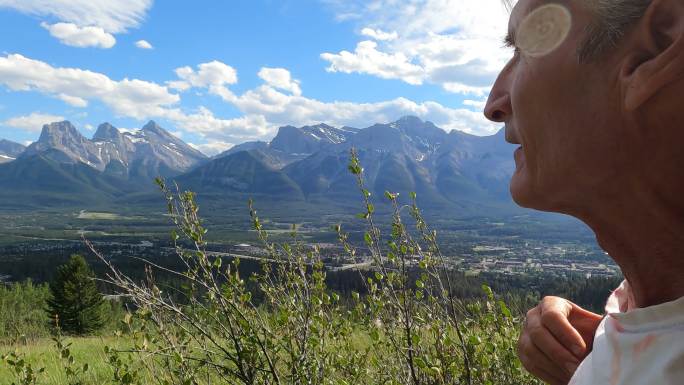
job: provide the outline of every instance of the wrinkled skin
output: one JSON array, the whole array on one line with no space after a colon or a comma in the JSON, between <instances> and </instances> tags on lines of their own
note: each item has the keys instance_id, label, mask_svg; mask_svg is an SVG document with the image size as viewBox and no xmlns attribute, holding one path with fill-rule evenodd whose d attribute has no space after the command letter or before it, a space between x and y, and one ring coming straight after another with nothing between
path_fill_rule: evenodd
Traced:
<instances>
[{"instance_id":1,"label":"wrinkled skin","mask_svg":"<svg viewBox=\"0 0 684 385\"><path fill-rule=\"evenodd\" d=\"M571 13L572 25L566 39L555 49L539 58L518 49L500 73L490 93L484 113L488 119L505 124L506 141L521 145L514 153L516 167L510 186L511 195L519 206L571 215L583 221L595 232L598 243L616 262L629 282L638 307L656 305L684 296L684 212L684 120L681 97L684 92L684 3L677 0L653 0L644 14L610 50L586 62L579 62L577 54L593 16L581 0L559 1ZM524 365L531 373L552 384L566 384L579 361L591 350L592 337L601 317L586 311L561 298L547 297L529 313L519 343L519 355ZM519 0L511 14L508 31L514 46L516 32L527 15L549 1Z\"/></svg>"},{"instance_id":2,"label":"wrinkled skin","mask_svg":"<svg viewBox=\"0 0 684 385\"><path fill-rule=\"evenodd\" d=\"M518 343L518 353L524 367L532 374L552 385L562 385L567 384L580 362L591 350L595 331L603 317L583 309L571 302L559 297L545 297L538 306L528 311L525 324Z\"/></svg>"}]
</instances>

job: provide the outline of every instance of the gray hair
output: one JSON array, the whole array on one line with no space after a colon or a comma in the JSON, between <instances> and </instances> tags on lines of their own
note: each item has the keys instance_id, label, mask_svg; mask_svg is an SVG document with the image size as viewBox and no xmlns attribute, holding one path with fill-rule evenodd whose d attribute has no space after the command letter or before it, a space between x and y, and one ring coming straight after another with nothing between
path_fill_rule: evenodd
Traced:
<instances>
[{"instance_id":1,"label":"gray hair","mask_svg":"<svg viewBox=\"0 0 684 385\"><path fill-rule=\"evenodd\" d=\"M641 18L650 4L652 0L585 0L589 9L595 13L595 19L586 30L584 40L578 50L579 62L586 62L597 58L604 53L617 46L619 42L633 24Z\"/></svg>"}]
</instances>

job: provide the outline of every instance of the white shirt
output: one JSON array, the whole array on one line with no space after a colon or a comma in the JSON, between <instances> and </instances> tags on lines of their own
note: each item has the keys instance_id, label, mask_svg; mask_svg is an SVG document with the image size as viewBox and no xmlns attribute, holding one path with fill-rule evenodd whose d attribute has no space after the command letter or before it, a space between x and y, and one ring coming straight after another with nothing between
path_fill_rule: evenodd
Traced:
<instances>
[{"instance_id":1,"label":"white shirt","mask_svg":"<svg viewBox=\"0 0 684 385\"><path fill-rule=\"evenodd\" d=\"M636 308L629 284L625 281L609 298L606 307L607 316L603 319L596 331L592 352L585 358L576 371L568 385L684 385L684 297L674 301L644 308Z\"/></svg>"}]
</instances>

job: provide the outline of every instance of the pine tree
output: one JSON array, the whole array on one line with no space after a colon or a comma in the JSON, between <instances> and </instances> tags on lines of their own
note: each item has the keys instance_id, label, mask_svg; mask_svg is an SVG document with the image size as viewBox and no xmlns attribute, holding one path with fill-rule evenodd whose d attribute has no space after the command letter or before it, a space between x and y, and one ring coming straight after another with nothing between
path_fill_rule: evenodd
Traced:
<instances>
[{"instance_id":1,"label":"pine tree","mask_svg":"<svg viewBox=\"0 0 684 385\"><path fill-rule=\"evenodd\" d=\"M83 257L79 255L72 255L68 263L59 267L53 280L50 284L51 299L47 300L49 317L53 320L57 320L58 327L64 332L78 335L91 333L101 328L105 321L105 305L104 300L93 279L94 275Z\"/></svg>"}]
</instances>

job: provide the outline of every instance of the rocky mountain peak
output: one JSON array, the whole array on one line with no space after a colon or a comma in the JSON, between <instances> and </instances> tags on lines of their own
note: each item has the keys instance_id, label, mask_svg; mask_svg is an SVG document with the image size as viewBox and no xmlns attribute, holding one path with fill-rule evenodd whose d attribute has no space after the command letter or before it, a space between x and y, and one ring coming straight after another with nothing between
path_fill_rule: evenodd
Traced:
<instances>
[{"instance_id":1,"label":"rocky mountain peak","mask_svg":"<svg viewBox=\"0 0 684 385\"><path fill-rule=\"evenodd\" d=\"M0 155L3 155L14 158L21 154L27 147L23 145L9 140L4 139L0 139Z\"/></svg>"},{"instance_id":2,"label":"rocky mountain peak","mask_svg":"<svg viewBox=\"0 0 684 385\"><path fill-rule=\"evenodd\" d=\"M97 170L123 177L150 179L160 175L164 176L175 175L188 170L204 160L205 156L168 132L151 120L140 130L132 132L122 132L109 123L104 123L99 126L92 140L85 138L69 121L46 124L39 140L31 145L21 156L26 157L38 155L60 163L71 164L83 163Z\"/></svg>"},{"instance_id":3,"label":"rocky mountain peak","mask_svg":"<svg viewBox=\"0 0 684 385\"><path fill-rule=\"evenodd\" d=\"M166 136L170 135L167 131L160 126L155 122L155 121L151 120L149 122L142 127L141 131L145 133L153 133L162 136Z\"/></svg>"},{"instance_id":4,"label":"rocky mountain peak","mask_svg":"<svg viewBox=\"0 0 684 385\"><path fill-rule=\"evenodd\" d=\"M101 123L98 127L93 137L93 141L102 141L113 140L117 141L120 140L122 134L118 129L109 123Z\"/></svg>"},{"instance_id":5,"label":"rocky mountain peak","mask_svg":"<svg viewBox=\"0 0 684 385\"><path fill-rule=\"evenodd\" d=\"M56 122L44 125L40 136L38 142L47 143L55 143L62 142L63 144L69 141L83 142L86 138L68 121L63 121L61 122Z\"/></svg>"},{"instance_id":6,"label":"rocky mountain peak","mask_svg":"<svg viewBox=\"0 0 684 385\"><path fill-rule=\"evenodd\" d=\"M424 121L415 116L405 116L394 122L389 124L397 128L406 134L412 136L424 136L433 138L445 136L446 132L442 129L438 127L433 123L429 121Z\"/></svg>"},{"instance_id":7,"label":"rocky mountain peak","mask_svg":"<svg viewBox=\"0 0 684 385\"><path fill-rule=\"evenodd\" d=\"M398 126L405 126L422 125L427 122L422 121L419 117L415 116L408 115L402 117L395 122Z\"/></svg>"},{"instance_id":8,"label":"rocky mountain peak","mask_svg":"<svg viewBox=\"0 0 684 385\"><path fill-rule=\"evenodd\" d=\"M280 127L276 136L271 142L270 147L275 150L281 151L290 154L297 154L304 153L309 154L315 152L320 146L320 138L310 134L307 130L288 125L286 126Z\"/></svg>"},{"instance_id":9,"label":"rocky mountain peak","mask_svg":"<svg viewBox=\"0 0 684 385\"><path fill-rule=\"evenodd\" d=\"M324 123L320 123L320 124L310 126L306 126L314 129L318 129L322 130L331 129L335 129L335 127L328 125Z\"/></svg>"},{"instance_id":10,"label":"rocky mountain peak","mask_svg":"<svg viewBox=\"0 0 684 385\"><path fill-rule=\"evenodd\" d=\"M18 143L3 139L0 139L0 164L10 162L16 158L24 151L26 147Z\"/></svg>"}]
</instances>

